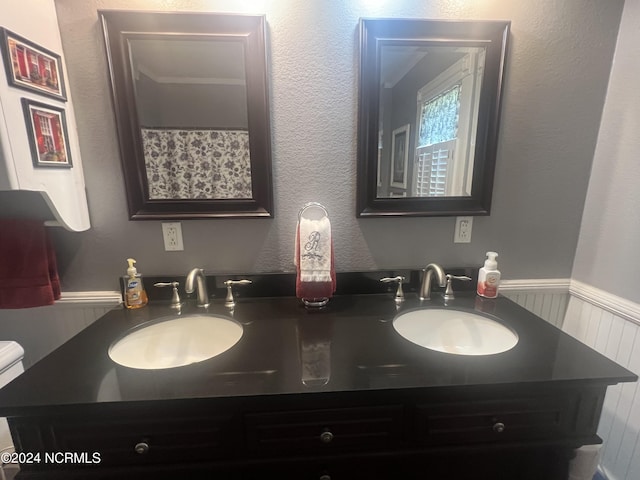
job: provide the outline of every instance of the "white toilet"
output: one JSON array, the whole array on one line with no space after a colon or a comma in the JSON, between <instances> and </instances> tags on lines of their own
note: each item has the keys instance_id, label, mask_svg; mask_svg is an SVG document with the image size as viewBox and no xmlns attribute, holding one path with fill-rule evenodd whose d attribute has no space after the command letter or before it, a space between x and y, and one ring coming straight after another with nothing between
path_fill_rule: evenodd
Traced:
<instances>
[{"instance_id":1,"label":"white toilet","mask_svg":"<svg viewBox=\"0 0 640 480\"><path fill-rule=\"evenodd\" d=\"M24 350L17 342L11 341L0 341L0 389L23 372L24 368L22 362L24 354ZM13 444L7 423L5 418L0 418L0 452L14 445Z\"/></svg>"}]
</instances>

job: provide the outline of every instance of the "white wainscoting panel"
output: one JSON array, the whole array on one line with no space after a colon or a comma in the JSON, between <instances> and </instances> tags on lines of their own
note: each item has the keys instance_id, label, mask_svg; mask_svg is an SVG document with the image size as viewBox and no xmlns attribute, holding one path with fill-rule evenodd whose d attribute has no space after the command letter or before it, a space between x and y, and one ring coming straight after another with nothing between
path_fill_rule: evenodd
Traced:
<instances>
[{"instance_id":1,"label":"white wainscoting panel","mask_svg":"<svg viewBox=\"0 0 640 480\"><path fill-rule=\"evenodd\" d=\"M502 282L500 288L500 293L550 323L560 328L562 327L569 298L569 279L541 279L537 280L511 280Z\"/></svg>"},{"instance_id":2,"label":"white wainscoting panel","mask_svg":"<svg viewBox=\"0 0 640 480\"><path fill-rule=\"evenodd\" d=\"M640 372L640 306L626 300L578 282L571 281L571 295L563 328L568 333L636 374ZM611 480L640 480L640 384L636 382L615 385L608 388L598 432L604 441L602 449L601 466Z\"/></svg>"},{"instance_id":3,"label":"white wainscoting panel","mask_svg":"<svg viewBox=\"0 0 640 480\"><path fill-rule=\"evenodd\" d=\"M0 310L0 340L13 340L21 344L25 351L23 362L25 370L67 341L107 312L121 303L121 296L119 292L74 292L72 293L63 293L62 298L53 305L35 308Z\"/></svg>"}]
</instances>

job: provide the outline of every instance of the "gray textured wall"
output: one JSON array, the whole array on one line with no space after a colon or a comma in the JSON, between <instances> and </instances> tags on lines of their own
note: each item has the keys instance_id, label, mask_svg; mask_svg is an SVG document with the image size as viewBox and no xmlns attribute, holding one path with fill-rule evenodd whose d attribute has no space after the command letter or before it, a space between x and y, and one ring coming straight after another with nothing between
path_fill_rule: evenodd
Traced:
<instances>
[{"instance_id":1,"label":"gray textured wall","mask_svg":"<svg viewBox=\"0 0 640 480\"><path fill-rule=\"evenodd\" d=\"M293 235L298 208L307 201L321 201L331 211L337 266L340 271L422 265L432 260L448 265L475 265L482 262L486 250L498 250L504 278L549 278L570 276L623 1L579 0L496 0L489 2L461 2L454 0L408 0L400 2L368 2L352 0L287 0L241 3L229 0L167 0L150 6L147 0L56 0L69 77L68 82L74 99L93 229L82 233L56 232L63 290L117 289L117 276L124 272L126 256L136 257L141 271L148 274L173 273L182 274L195 265L213 272L292 270ZM265 13L268 24L274 183L276 218L272 220L203 220L182 222L185 252L164 252L160 221L128 222L103 44L97 16L97 8L155 9L236 12L243 8L255 8L247 13ZM454 218L380 219L355 219L358 42L357 27L359 17L408 17L463 19L508 19L512 21L511 47L508 56L492 215L474 219L472 244L453 244Z\"/></svg>"},{"instance_id":2,"label":"gray textured wall","mask_svg":"<svg viewBox=\"0 0 640 480\"><path fill-rule=\"evenodd\" d=\"M640 94L636 86L640 70L640 37L638 27L640 23L640 0L628 0L625 5L614 61L595 154L573 274L576 279L640 304L640 271L638 259L638 247L640 243L640 163L637 158L640 147Z\"/></svg>"}]
</instances>

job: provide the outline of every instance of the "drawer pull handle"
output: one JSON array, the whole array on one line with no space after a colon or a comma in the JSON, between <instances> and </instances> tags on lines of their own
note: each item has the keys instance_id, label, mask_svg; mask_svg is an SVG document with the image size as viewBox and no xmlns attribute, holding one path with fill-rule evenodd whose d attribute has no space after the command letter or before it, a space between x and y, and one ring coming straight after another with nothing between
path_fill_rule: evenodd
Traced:
<instances>
[{"instance_id":1,"label":"drawer pull handle","mask_svg":"<svg viewBox=\"0 0 640 480\"><path fill-rule=\"evenodd\" d=\"M140 442L136 444L134 448L135 452L142 455L143 454L147 454L150 448L147 442Z\"/></svg>"},{"instance_id":2,"label":"drawer pull handle","mask_svg":"<svg viewBox=\"0 0 640 480\"><path fill-rule=\"evenodd\" d=\"M505 429L505 425L502 423L500 422L498 422L493 425L493 431L497 433L502 433Z\"/></svg>"},{"instance_id":3,"label":"drawer pull handle","mask_svg":"<svg viewBox=\"0 0 640 480\"><path fill-rule=\"evenodd\" d=\"M331 443L334 437L334 435L328 430L326 430L321 433L320 438L321 442L326 444Z\"/></svg>"}]
</instances>

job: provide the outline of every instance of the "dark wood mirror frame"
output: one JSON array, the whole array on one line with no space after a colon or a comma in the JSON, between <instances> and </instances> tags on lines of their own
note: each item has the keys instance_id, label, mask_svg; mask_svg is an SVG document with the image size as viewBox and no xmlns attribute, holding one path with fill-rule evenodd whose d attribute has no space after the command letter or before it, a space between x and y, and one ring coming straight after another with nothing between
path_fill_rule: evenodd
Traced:
<instances>
[{"instance_id":1,"label":"dark wood mirror frame","mask_svg":"<svg viewBox=\"0 0 640 480\"><path fill-rule=\"evenodd\" d=\"M273 217L273 205L270 126L266 55L266 29L264 16L205 13L187 13L104 10L99 12L105 38L107 58L109 66L115 115L130 218L132 220L169 219ZM207 35L242 39L245 51L245 61L252 195L252 199L199 199L159 200L149 198L142 141L135 101L127 39L128 35L151 34L176 35Z\"/></svg>"},{"instance_id":2,"label":"dark wood mirror frame","mask_svg":"<svg viewBox=\"0 0 640 480\"><path fill-rule=\"evenodd\" d=\"M510 25L510 21L462 21L403 19L360 19L360 61L358 135L357 194L356 217L489 215L490 211L498 136L501 95L503 83L505 58ZM485 69L480 96L475 156L471 194L467 197L439 197L387 198L377 197L377 185L380 82L380 48L385 42L397 45L486 46Z\"/></svg>"}]
</instances>

